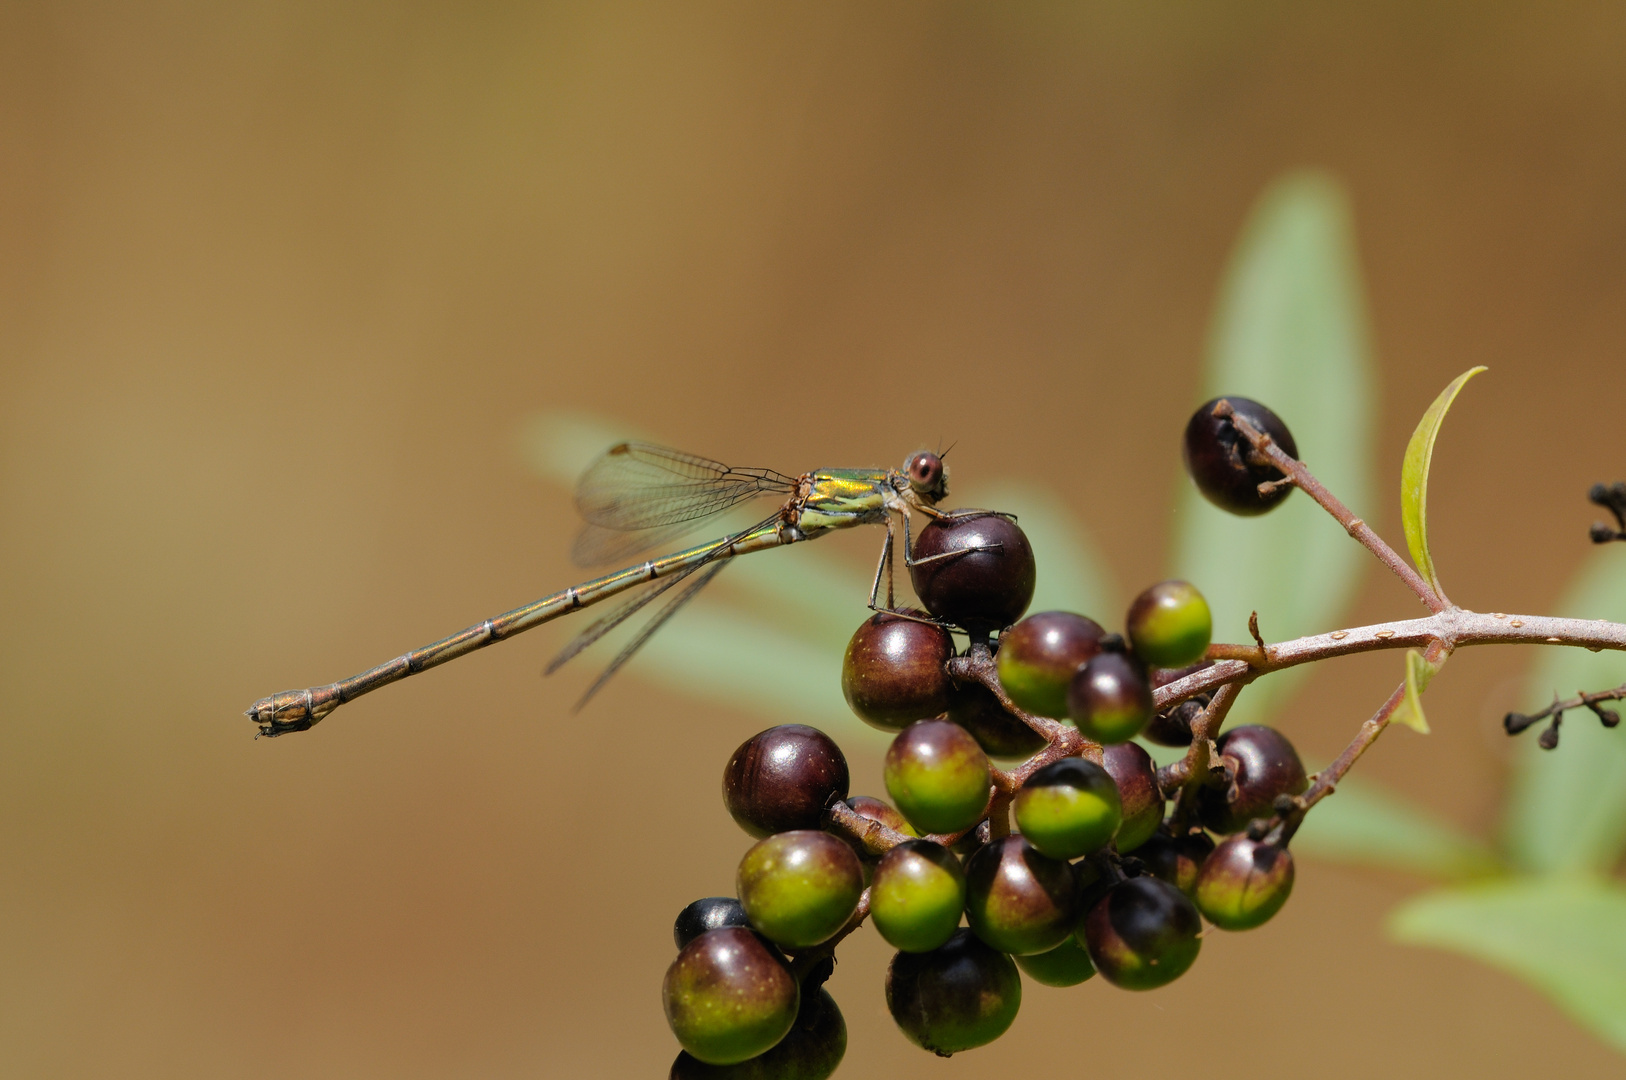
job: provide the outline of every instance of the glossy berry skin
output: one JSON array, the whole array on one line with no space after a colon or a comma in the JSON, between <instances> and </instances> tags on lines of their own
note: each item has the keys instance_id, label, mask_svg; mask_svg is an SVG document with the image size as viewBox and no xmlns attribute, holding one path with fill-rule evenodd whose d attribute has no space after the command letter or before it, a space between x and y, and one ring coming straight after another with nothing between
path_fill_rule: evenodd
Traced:
<instances>
[{"instance_id":1,"label":"glossy berry skin","mask_svg":"<svg viewBox=\"0 0 1626 1080\"><path fill-rule=\"evenodd\" d=\"M893 802L911 824L922 833L953 833L969 828L980 820L990 797L991 774L987 756L967 731L948 721L928 720L913 724L895 737L884 758L883 779Z\"/></svg>"},{"instance_id":2,"label":"glossy berry skin","mask_svg":"<svg viewBox=\"0 0 1626 1080\"><path fill-rule=\"evenodd\" d=\"M1263 924L1278 912L1290 896L1294 881L1294 860L1289 850L1253 840L1243 834L1229 837L1205 860L1197 877L1194 898L1199 909L1208 920L1222 929L1233 931L1252 929Z\"/></svg>"},{"instance_id":3,"label":"glossy berry skin","mask_svg":"<svg viewBox=\"0 0 1626 1080\"><path fill-rule=\"evenodd\" d=\"M674 925L674 938L677 947L681 950L702 933L710 930L728 927L750 927L749 919L735 897L709 897L697 900L686 906L678 915Z\"/></svg>"},{"instance_id":4,"label":"glossy berry skin","mask_svg":"<svg viewBox=\"0 0 1626 1080\"><path fill-rule=\"evenodd\" d=\"M738 897L753 926L776 944L793 951L818 944L838 932L856 908L864 884L862 867L851 847L835 837L812 829L781 833L758 842L743 857L737 873Z\"/></svg>"},{"instance_id":5,"label":"glossy berry skin","mask_svg":"<svg viewBox=\"0 0 1626 1080\"><path fill-rule=\"evenodd\" d=\"M882 938L895 948L907 952L926 952L944 945L958 927L965 900L965 874L958 859L944 847L928 841L916 840L899 845L886 853L875 868L870 887L870 917Z\"/></svg>"},{"instance_id":6,"label":"glossy berry skin","mask_svg":"<svg viewBox=\"0 0 1626 1080\"><path fill-rule=\"evenodd\" d=\"M1135 849L1135 857L1141 860L1151 875L1174 885L1189 897L1193 895L1199 872L1205 860L1215 849L1214 841L1202 832L1173 837L1160 832Z\"/></svg>"},{"instance_id":7,"label":"glossy berry skin","mask_svg":"<svg viewBox=\"0 0 1626 1080\"><path fill-rule=\"evenodd\" d=\"M1120 854L1133 851L1155 834L1162 821L1165 809L1165 801L1157 784L1155 766L1149 754L1137 744L1123 743L1104 747L1103 766L1118 786L1123 818L1115 838L1115 845Z\"/></svg>"},{"instance_id":8,"label":"glossy berry skin","mask_svg":"<svg viewBox=\"0 0 1626 1080\"><path fill-rule=\"evenodd\" d=\"M1001 635L996 660L999 679L1006 693L1018 707L1032 714L1061 719L1067 718L1067 690L1076 671L1100 652L1100 643L1106 632L1094 620L1070 612L1050 611L1027 616Z\"/></svg>"},{"instance_id":9,"label":"glossy berry skin","mask_svg":"<svg viewBox=\"0 0 1626 1080\"><path fill-rule=\"evenodd\" d=\"M789 1032L797 1015L800 998L797 981L774 950L752 931L742 928L720 928L703 933L684 947L667 971L663 986L663 1002L668 1023L684 1050L701 1062L724 1066L758 1056L773 1047Z\"/></svg>"},{"instance_id":10,"label":"glossy berry skin","mask_svg":"<svg viewBox=\"0 0 1626 1080\"><path fill-rule=\"evenodd\" d=\"M1278 506L1291 492L1291 486L1280 487L1268 495L1259 494L1258 484L1284 478L1282 473L1273 466L1248 462L1252 447L1230 420L1213 416L1213 408L1220 399L1216 398L1199 407L1188 422L1183 439L1183 454L1186 469L1203 496L1222 509L1243 516L1258 516ZM1273 439L1288 456L1298 458L1296 443L1284 422L1264 405L1244 397L1225 395L1236 413Z\"/></svg>"},{"instance_id":11,"label":"glossy berry skin","mask_svg":"<svg viewBox=\"0 0 1626 1080\"><path fill-rule=\"evenodd\" d=\"M1201 660L1212 638L1212 616L1205 599L1195 587L1184 581L1166 581L1147 588L1132 602L1126 620L1126 631L1136 655L1148 665L1159 668L1178 668Z\"/></svg>"},{"instance_id":12,"label":"glossy berry skin","mask_svg":"<svg viewBox=\"0 0 1626 1080\"><path fill-rule=\"evenodd\" d=\"M1089 738L1102 743L1121 743L1133 739L1147 724L1153 716L1153 699L1147 669L1136 657L1121 651L1104 651L1087 663L1074 675L1068 690L1068 710L1079 731Z\"/></svg>"},{"instance_id":13,"label":"glossy berry skin","mask_svg":"<svg viewBox=\"0 0 1626 1080\"><path fill-rule=\"evenodd\" d=\"M897 953L889 965L886 980L886 1000L890 1012L904 1036L916 1045L942 1056L986 1045L1003 1035L1015 1018L1021 1003L1021 979L1011 958L985 944L968 930L960 929L940 948L927 953Z\"/></svg>"},{"instance_id":14,"label":"glossy berry skin","mask_svg":"<svg viewBox=\"0 0 1626 1080\"><path fill-rule=\"evenodd\" d=\"M1190 968L1201 948L1202 921L1194 904L1175 887L1159 879L1145 876L1127 880L1114 887L1094 906L1083 922L1083 931L1090 958L1104 979L1121 989L1148 990L1167 985Z\"/></svg>"},{"instance_id":15,"label":"glossy berry skin","mask_svg":"<svg viewBox=\"0 0 1626 1080\"><path fill-rule=\"evenodd\" d=\"M1053 987L1066 987L1080 984L1094 975L1096 970L1083 944L1073 935L1069 935L1059 946L1046 952L1013 957L1021 971L1040 984Z\"/></svg>"},{"instance_id":16,"label":"glossy berry skin","mask_svg":"<svg viewBox=\"0 0 1626 1080\"><path fill-rule=\"evenodd\" d=\"M843 661L841 680L843 693L852 711L869 725L896 732L914 721L940 715L948 709L953 685L944 667L955 651L948 629L890 612L879 612L863 623L850 639Z\"/></svg>"},{"instance_id":17,"label":"glossy berry skin","mask_svg":"<svg viewBox=\"0 0 1626 1080\"><path fill-rule=\"evenodd\" d=\"M1007 711L992 692L980 684L969 682L955 688L951 696L948 719L966 729L992 758L1025 759L1044 747L1046 740L1019 718Z\"/></svg>"},{"instance_id":18,"label":"glossy berry skin","mask_svg":"<svg viewBox=\"0 0 1626 1080\"><path fill-rule=\"evenodd\" d=\"M911 837L918 834L897 809L883 800L869 796L853 796L844 801L850 808L862 816L877 821L898 832Z\"/></svg>"},{"instance_id":19,"label":"glossy berry skin","mask_svg":"<svg viewBox=\"0 0 1626 1080\"><path fill-rule=\"evenodd\" d=\"M1229 785L1202 788L1199 793L1198 812L1204 825L1215 832L1231 833L1245 830L1251 820L1270 816L1274 811L1274 801L1280 795L1300 795L1308 788L1308 779L1300 759L1289 741L1275 729L1259 725L1246 725L1226 731L1217 742L1222 761L1230 769L1233 780Z\"/></svg>"},{"instance_id":20,"label":"glossy berry skin","mask_svg":"<svg viewBox=\"0 0 1626 1080\"><path fill-rule=\"evenodd\" d=\"M759 838L785 831L818 828L825 808L847 796L850 774L843 754L833 740L816 728L796 723L770 728L748 739L732 755L724 770L722 785L724 802L734 820L749 834Z\"/></svg>"},{"instance_id":21,"label":"glossy berry skin","mask_svg":"<svg viewBox=\"0 0 1626 1080\"><path fill-rule=\"evenodd\" d=\"M675 1059L668 1080L828 1080L840 1064L847 1045L846 1025L838 1007L827 991L821 989L816 994L803 995L800 1009L788 1034L764 1054L730 1065L708 1065L684 1051Z\"/></svg>"},{"instance_id":22,"label":"glossy berry skin","mask_svg":"<svg viewBox=\"0 0 1626 1080\"><path fill-rule=\"evenodd\" d=\"M931 520L916 539L910 575L915 592L932 615L974 632L997 631L1017 621L1031 600L1037 577L1032 549L1022 530L1010 519L994 512L966 509Z\"/></svg>"},{"instance_id":23,"label":"glossy berry skin","mask_svg":"<svg viewBox=\"0 0 1626 1080\"><path fill-rule=\"evenodd\" d=\"M1056 859L1071 859L1096 851L1110 842L1122 820L1122 801L1116 784L1103 767L1079 758L1065 758L1035 771L1014 799L1014 812L1019 830L1039 851Z\"/></svg>"},{"instance_id":24,"label":"glossy berry skin","mask_svg":"<svg viewBox=\"0 0 1626 1080\"><path fill-rule=\"evenodd\" d=\"M1067 938L1077 924L1080 887L1069 863L1044 855L1019 834L992 841L977 850L966 865L966 912L968 925L979 938L1000 951L1018 955L1042 952L1055 948Z\"/></svg>"}]
</instances>

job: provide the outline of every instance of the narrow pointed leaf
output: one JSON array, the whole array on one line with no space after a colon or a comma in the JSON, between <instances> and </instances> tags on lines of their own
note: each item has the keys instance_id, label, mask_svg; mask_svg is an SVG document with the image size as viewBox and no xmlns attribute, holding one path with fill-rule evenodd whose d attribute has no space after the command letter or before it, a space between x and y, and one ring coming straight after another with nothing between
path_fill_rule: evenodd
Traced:
<instances>
[{"instance_id":1,"label":"narrow pointed leaf","mask_svg":"<svg viewBox=\"0 0 1626 1080\"><path fill-rule=\"evenodd\" d=\"M1427 486L1434 447L1445 416L1460 391L1470 378L1488 369L1482 366L1476 366L1461 374L1446 387L1424 413L1408 444L1403 461L1401 483L1402 521L1408 546L1417 569L1436 591L1442 591L1429 547L1427 532Z\"/></svg>"},{"instance_id":2,"label":"narrow pointed leaf","mask_svg":"<svg viewBox=\"0 0 1626 1080\"><path fill-rule=\"evenodd\" d=\"M1263 193L1243 232L1219 290L1200 393L1190 405L1226 393L1259 399L1282 417L1294 434L1302 457L1343 501L1370 519L1369 469L1373 454L1375 379L1348 200L1339 184L1322 173L1290 173ZM1308 498L1296 494L1263 518L1236 518L1208 504L1183 474L1176 509L1172 572L1201 588L1213 612L1216 641L1248 641L1248 613L1257 609L1266 639L1278 640L1324 630L1342 617L1370 558ZM1308 671L1300 667L1257 681L1239 700L1233 722L1262 721ZM1160 437L1172 448L1180 435L1177 430Z\"/></svg>"},{"instance_id":3,"label":"narrow pointed leaf","mask_svg":"<svg viewBox=\"0 0 1626 1080\"><path fill-rule=\"evenodd\" d=\"M1626 888L1613 880L1561 876L1511 880L1436 891L1413 899L1391 913L1388 930L1400 942L1449 949L1513 974L1543 993L1574 1020L1613 1047L1626 1051L1626 933Z\"/></svg>"},{"instance_id":4,"label":"narrow pointed leaf","mask_svg":"<svg viewBox=\"0 0 1626 1080\"><path fill-rule=\"evenodd\" d=\"M1430 735L1431 731L1422 708L1421 696L1440 667L1428 662L1418 650L1408 650L1405 660L1405 697L1401 704L1391 716L1391 722L1401 724L1421 734Z\"/></svg>"}]
</instances>

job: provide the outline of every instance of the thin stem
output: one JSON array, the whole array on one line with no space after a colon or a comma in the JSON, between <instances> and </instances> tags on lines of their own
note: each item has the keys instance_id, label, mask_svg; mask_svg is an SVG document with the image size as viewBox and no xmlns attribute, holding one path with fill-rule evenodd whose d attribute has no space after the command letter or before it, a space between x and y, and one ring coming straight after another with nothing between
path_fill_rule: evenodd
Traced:
<instances>
[{"instance_id":1,"label":"thin stem","mask_svg":"<svg viewBox=\"0 0 1626 1080\"><path fill-rule=\"evenodd\" d=\"M1216 751L1213 741L1245 683L1239 680L1222 685L1204 710L1192 723L1192 741L1185 756L1158 771L1157 780L1160 789L1166 794L1207 779Z\"/></svg>"},{"instance_id":2,"label":"thin stem","mask_svg":"<svg viewBox=\"0 0 1626 1080\"><path fill-rule=\"evenodd\" d=\"M1348 534L1359 542L1406 584L1431 611L1440 612L1451 608L1450 602L1442 593L1425 582L1412 566L1313 476L1303 463L1282 451L1272 438L1235 413L1228 400L1222 400L1214 407L1214 415L1228 419L1256 450L1287 476L1290 481L1335 518Z\"/></svg>"}]
</instances>

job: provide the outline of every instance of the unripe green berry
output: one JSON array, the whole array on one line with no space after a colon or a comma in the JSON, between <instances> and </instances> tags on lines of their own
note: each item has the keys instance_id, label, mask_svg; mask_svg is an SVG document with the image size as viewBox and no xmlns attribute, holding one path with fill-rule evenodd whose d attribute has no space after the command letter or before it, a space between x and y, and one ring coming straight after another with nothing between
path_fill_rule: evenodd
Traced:
<instances>
[{"instance_id":1,"label":"unripe green berry","mask_svg":"<svg viewBox=\"0 0 1626 1080\"><path fill-rule=\"evenodd\" d=\"M1268 921L1288 901L1294 882L1294 860L1288 850L1251 839L1243 833L1227 838L1203 863L1197 877L1194 898L1199 909L1208 920L1222 929L1234 931L1252 929Z\"/></svg>"},{"instance_id":2,"label":"unripe green berry","mask_svg":"<svg viewBox=\"0 0 1626 1080\"><path fill-rule=\"evenodd\" d=\"M1069 935L1059 946L1046 952L1014 957L1017 966L1031 978L1043 985L1055 987L1066 987L1080 984L1095 975L1096 970L1083 944L1073 935Z\"/></svg>"},{"instance_id":3,"label":"unripe green berry","mask_svg":"<svg viewBox=\"0 0 1626 1080\"><path fill-rule=\"evenodd\" d=\"M886 853L875 868L870 887L870 916L878 932L891 946L906 952L926 952L944 945L958 927L965 900L965 875L958 859L941 845L917 839L900 845Z\"/></svg>"},{"instance_id":4,"label":"unripe green berry","mask_svg":"<svg viewBox=\"0 0 1626 1080\"><path fill-rule=\"evenodd\" d=\"M861 864L850 846L830 834L812 830L793 830L764 839L750 849L740 863L737 877L738 897L753 926L772 941L792 951L823 942L840 930L856 909L864 884Z\"/></svg>"},{"instance_id":5,"label":"unripe green berry","mask_svg":"<svg viewBox=\"0 0 1626 1080\"><path fill-rule=\"evenodd\" d=\"M719 1066L751 1059L775 1046L792 1027L799 1005L799 984L774 950L752 931L742 928L724 928L707 931L687 944L667 971L663 986L663 1002L668 1023L683 1048L700 1061Z\"/></svg>"},{"instance_id":6,"label":"unripe green berry","mask_svg":"<svg viewBox=\"0 0 1626 1080\"><path fill-rule=\"evenodd\" d=\"M1066 758L1047 765L1032 775L1014 799L1014 811L1019 830L1039 851L1056 859L1072 859L1097 850L1109 843L1122 821L1122 801L1112 777L1101 766L1078 758Z\"/></svg>"},{"instance_id":7,"label":"unripe green berry","mask_svg":"<svg viewBox=\"0 0 1626 1080\"><path fill-rule=\"evenodd\" d=\"M922 833L953 834L975 825L981 818L989 800L992 777L987 756L970 733L949 721L927 720L910 725L893 740L884 760L883 778L891 799L908 820Z\"/></svg>"},{"instance_id":8,"label":"unripe green berry","mask_svg":"<svg viewBox=\"0 0 1626 1080\"><path fill-rule=\"evenodd\" d=\"M1027 616L1000 636L997 666L999 679L1008 696L1020 708L1034 714L1059 719L1067 718L1067 692L1074 673L1100 651L1100 642L1106 632L1094 620L1070 612L1050 611Z\"/></svg>"},{"instance_id":9,"label":"unripe green berry","mask_svg":"<svg viewBox=\"0 0 1626 1080\"><path fill-rule=\"evenodd\" d=\"M1201 660L1212 636L1212 617L1205 599L1195 587L1184 581L1164 581L1143 591L1131 604L1126 620L1126 630L1136 655L1148 665L1161 668L1178 668Z\"/></svg>"},{"instance_id":10,"label":"unripe green berry","mask_svg":"<svg viewBox=\"0 0 1626 1080\"><path fill-rule=\"evenodd\" d=\"M800 1009L789 1033L768 1051L745 1061L730 1065L711 1065L700 1061L685 1051L679 1054L670 1071L668 1080L827 1080L840 1066L847 1044L847 1031L841 1012L828 992L822 989L817 992L803 995Z\"/></svg>"}]
</instances>

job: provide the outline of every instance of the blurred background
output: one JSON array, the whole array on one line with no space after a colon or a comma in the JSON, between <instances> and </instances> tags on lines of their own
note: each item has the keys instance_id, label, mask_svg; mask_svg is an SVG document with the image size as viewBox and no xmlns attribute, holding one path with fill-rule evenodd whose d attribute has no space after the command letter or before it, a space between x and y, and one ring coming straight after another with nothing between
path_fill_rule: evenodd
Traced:
<instances>
[{"instance_id":1,"label":"blurred background","mask_svg":"<svg viewBox=\"0 0 1626 1080\"><path fill-rule=\"evenodd\" d=\"M1296 166L1330 169L1350 194L1379 371L1373 502L1355 509L1399 541L1394 476L1415 419L1448 379L1473 363L1491 367L1458 404L1434 460L1433 547L1455 601L1485 610L1550 611L1587 556L1588 485L1626 475L1618 426L1626 312L1626 10L1618 4L630 5L11 2L0 11L0 1062L16 1077L662 1076L676 1049L658 1007L673 914L692 897L728 891L745 840L717 798L723 761L775 705L730 710L629 669L579 716L568 709L595 669L539 677L569 621L362 699L308 734L258 743L240 711L261 694L341 677L574 581L570 493L527 463L522 435L538 413L577 410L719 459L780 469L896 463L918 446L953 442L955 478L1033 477L1066 499L1127 596L1165 574L1181 425L1197 401L1210 317L1227 256L1260 191ZM887 950L872 932L855 936L831 985L851 1030L843 1077L993 1075L1067 1060L1103 1077L1183 1061L1215 1078L1282 1073L1310 1059L1324 1076L1619 1075L1621 1059L1521 983L1454 955L1391 944L1382 919L1419 881L1305 858L1294 902L1264 930L1211 940L1191 976L1153 995L1032 988L1012 1032L994 1048L939 1061L907 1045L886 1016L881 989ZM1494 832L1509 762L1499 715L1519 706L1527 653L1470 649L1430 690L1431 738L1394 731L1359 768L1467 831ZM1287 701L1280 723L1311 760L1326 760L1394 686L1393 657L1326 664ZM1363 574L1351 621L1407 616L1414 603L1376 568ZM879 741L833 715L861 792L879 792ZM851 568L855 627L878 533L821 541Z\"/></svg>"}]
</instances>

